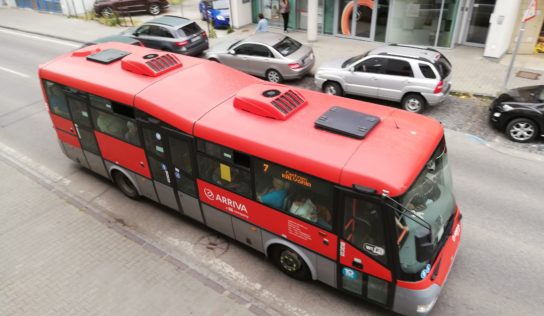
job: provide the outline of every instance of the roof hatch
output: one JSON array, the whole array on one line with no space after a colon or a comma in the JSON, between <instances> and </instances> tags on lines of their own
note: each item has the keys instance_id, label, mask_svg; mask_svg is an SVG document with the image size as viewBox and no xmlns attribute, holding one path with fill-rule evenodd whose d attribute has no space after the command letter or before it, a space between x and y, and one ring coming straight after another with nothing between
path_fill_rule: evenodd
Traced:
<instances>
[{"instance_id":1,"label":"roof hatch","mask_svg":"<svg viewBox=\"0 0 544 316\"><path fill-rule=\"evenodd\" d=\"M74 57L75 56L86 56L86 59L92 61L104 64L109 64L114 62L125 57L126 56L132 53L116 49L108 49L102 50L98 49L93 53L92 49L87 50L82 50L79 54L75 53ZM91 52L91 54L85 55L87 52Z\"/></svg>"},{"instance_id":2,"label":"roof hatch","mask_svg":"<svg viewBox=\"0 0 544 316\"><path fill-rule=\"evenodd\" d=\"M289 87L278 84L264 83L252 85L242 89L235 95L234 102L234 107L254 114L279 120L285 120L295 112L308 103L304 97L299 91L291 89Z\"/></svg>"},{"instance_id":3,"label":"roof hatch","mask_svg":"<svg viewBox=\"0 0 544 316\"><path fill-rule=\"evenodd\" d=\"M330 131L336 133L359 139L363 139L380 121L380 118L376 116L366 114L337 106L332 107L325 113L315 121L315 126L318 128Z\"/></svg>"},{"instance_id":4,"label":"roof hatch","mask_svg":"<svg viewBox=\"0 0 544 316\"><path fill-rule=\"evenodd\" d=\"M155 53L140 54L134 53L122 59L122 63L121 65L123 69L139 74L152 77L156 77L170 71L181 67L182 65L178 57L170 53L159 52Z\"/></svg>"}]
</instances>

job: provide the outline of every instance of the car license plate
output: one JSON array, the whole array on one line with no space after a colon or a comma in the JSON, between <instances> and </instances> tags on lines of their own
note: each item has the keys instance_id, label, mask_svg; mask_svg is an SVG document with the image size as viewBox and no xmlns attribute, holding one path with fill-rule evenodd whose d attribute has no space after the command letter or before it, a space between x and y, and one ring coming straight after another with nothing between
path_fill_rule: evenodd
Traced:
<instances>
[{"instance_id":1,"label":"car license plate","mask_svg":"<svg viewBox=\"0 0 544 316\"><path fill-rule=\"evenodd\" d=\"M191 41L192 43L197 41L200 40L201 36L199 35L200 36L196 36L191 39Z\"/></svg>"}]
</instances>

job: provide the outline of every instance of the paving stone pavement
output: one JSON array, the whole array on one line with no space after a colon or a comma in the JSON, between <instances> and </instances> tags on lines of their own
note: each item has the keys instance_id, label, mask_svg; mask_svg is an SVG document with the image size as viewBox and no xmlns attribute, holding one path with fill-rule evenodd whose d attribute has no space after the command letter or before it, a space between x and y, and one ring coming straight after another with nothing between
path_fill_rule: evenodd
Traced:
<instances>
[{"instance_id":1,"label":"paving stone pavement","mask_svg":"<svg viewBox=\"0 0 544 316\"><path fill-rule=\"evenodd\" d=\"M117 226L105 225L88 210L69 202L69 198L56 193L50 184L40 183L0 154L0 199L2 203L0 214L0 315L212 315L270 315L263 310L243 299L158 249L133 236L124 236Z\"/></svg>"}]
</instances>

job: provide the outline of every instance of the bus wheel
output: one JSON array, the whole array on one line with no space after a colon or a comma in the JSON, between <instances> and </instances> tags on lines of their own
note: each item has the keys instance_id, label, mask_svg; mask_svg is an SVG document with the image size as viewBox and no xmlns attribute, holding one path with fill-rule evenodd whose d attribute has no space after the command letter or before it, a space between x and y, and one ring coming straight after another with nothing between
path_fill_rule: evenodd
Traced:
<instances>
[{"instance_id":1,"label":"bus wheel","mask_svg":"<svg viewBox=\"0 0 544 316\"><path fill-rule=\"evenodd\" d=\"M140 196L136 188L130 179L123 174L123 173L118 171L114 171L112 176L115 183L119 190L128 197L132 199L138 199Z\"/></svg>"},{"instance_id":2,"label":"bus wheel","mask_svg":"<svg viewBox=\"0 0 544 316\"><path fill-rule=\"evenodd\" d=\"M287 247L278 245L273 248L271 252L271 258L275 265L283 272L289 276L296 279L301 280L311 280L311 274L309 269L303 258L299 254L293 250Z\"/></svg>"}]
</instances>

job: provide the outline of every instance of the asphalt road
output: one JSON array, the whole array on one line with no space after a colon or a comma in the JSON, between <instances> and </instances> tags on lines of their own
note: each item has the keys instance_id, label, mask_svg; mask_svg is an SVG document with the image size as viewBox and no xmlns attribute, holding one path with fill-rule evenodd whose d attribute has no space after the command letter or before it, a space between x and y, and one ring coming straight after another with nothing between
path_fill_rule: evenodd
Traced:
<instances>
[{"instance_id":1,"label":"asphalt road","mask_svg":"<svg viewBox=\"0 0 544 316\"><path fill-rule=\"evenodd\" d=\"M124 197L107 181L75 165L61 153L42 99L37 76L37 65L79 45L0 30L0 87L0 151L15 158L28 170L50 180L54 187L78 197L86 207L99 209L114 220L169 252L188 257L200 268L199 273L228 285L227 289L239 292L263 302L272 310L287 315L388 315L386 311L358 301L321 284L296 282L280 273L260 255L234 242L218 237L210 230L188 219L179 216L151 202L135 202ZM452 98L444 104L429 111L428 115L440 119L447 129L448 151L452 168L457 201L463 212L463 231L461 248L448 280L432 315L538 315L544 307L544 299L540 291L544 280L544 250L544 217L542 213L544 178L542 142L529 145L511 144L500 134L485 126L485 101ZM304 79L299 85L310 84Z\"/></svg>"}]
</instances>

